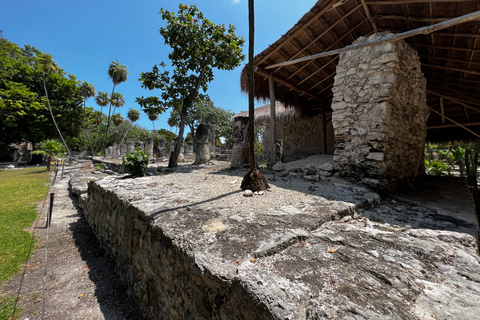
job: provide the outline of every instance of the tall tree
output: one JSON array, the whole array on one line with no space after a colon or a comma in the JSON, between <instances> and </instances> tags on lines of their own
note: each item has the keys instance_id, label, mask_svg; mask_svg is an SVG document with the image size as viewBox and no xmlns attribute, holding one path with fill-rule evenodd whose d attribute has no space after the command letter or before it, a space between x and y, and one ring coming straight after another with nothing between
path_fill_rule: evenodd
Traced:
<instances>
[{"instance_id":1,"label":"tall tree","mask_svg":"<svg viewBox=\"0 0 480 320\"><path fill-rule=\"evenodd\" d=\"M97 129L97 130L94 143L95 149L95 154L98 150L98 148L101 144L101 137L100 140L98 140L100 132L102 121L103 107L109 105L110 101L110 99L107 92L99 91L97 95L95 98L96 103L100 106L100 117L96 117L95 121L96 120L98 120ZM98 142L97 146L97 141L100 141L100 142Z\"/></svg>"},{"instance_id":2,"label":"tall tree","mask_svg":"<svg viewBox=\"0 0 480 320\"><path fill-rule=\"evenodd\" d=\"M269 189L269 184L261 172L257 170L256 166L254 144L254 66L254 0L248 0L249 18L249 53L248 57L249 73L248 75L249 79L249 121L248 125L249 141L249 170L242 180L241 187L242 190L246 190L259 191Z\"/></svg>"},{"instance_id":3,"label":"tall tree","mask_svg":"<svg viewBox=\"0 0 480 320\"><path fill-rule=\"evenodd\" d=\"M134 122L135 122L139 119L140 115L140 113L138 110L130 108L127 114L127 118L129 119L130 123L130 125L126 131L125 134L122 139L120 144L122 144L124 141L128 133Z\"/></svg>"},{"instance_id":4,"label":"tall tree","mask_svg":"<svg viewBox=\"0 0 480 320\"><path fill-rule=\"evenodd\" d=\"M48 92L46 84L45 75L49 73L56 72L57 68L56 64L53 60L53 58L50 54L44 53L39 56L37 60L41 66L42 72L43 84L45 92L46 100L49 111L54 124L63 143L69 155L70 161L72 158L70 151L67 145L53 114L52 109L50 105L50 101L48 96Z\"/></svg>"},{"instance_id":5,"label":"tall tree","mask_svg":"<svg viewBox=\"0 0 480 320\"><path fill-rule=\"evenodd\" d=\"M157 113L153 111L149 111L148 110L147 115L150 121L152 121L153 129L155 132L155 128L154 121L158 120L158 118L159 118Z\"/></svg>"},{"instance_id":6,"label":"tall tree","mask_svg":"<svg viewBox=\"0 0 480 320\"><path fill-rule=\"evenodd\" d=\"M111 116L112 106L114 102L114 94L116 85L126 81L129 73L127 68L125 65L121 64L117 60L110 63L107 73L111 79L113 83L113 87L112 92L110 96L111 97L110 102L109 112L107 120L107 124L105 136L105 145L108 138L108 133L111 120ZM114 108L115 110L115 105Z\"/></svg>"},{"instance_id":7,"label":"tall tree","mask_svg":"<svg viewBox=\"0 0 480 320\"><path fill-rule=\"evenodd\" d=\"M85 151L89 143L90 145L91 152L94 153L93 147L90 142L90 139L88 133L86 129L86 100L91 97L95 97L95 89L93 84L89 84L88 82L82 82L79 86L79 90L80 94L83 98L83 131L86 142L85 149Z\"/></svg>"},{"instance_id":8,"label":"tall tree","mask_svg":"<svg viewBox=\"0 0 480 320\"><path fill-rule=\"evenodd\" d=\"M189 6L180 4L178 14L161 9L162 19L167 22L167 26L160 29L160 33L163 37L166 44L172 48L169 57L173 71L171 76L168 70L160 71L156 64L150 72L142 73L140 79L143 87L150 90L158 89L161 91L160 98L155 96L145 98L140 96L137 101L144 110L152 110L158 114L165 112L170 107L176 108L180 115L178 142L170 158L168 167L173 168L177 166L177 162L183 143L184 130L188 111L199 96L199 90L207 91L208 85L214 78L213 69L232 70L238 66L245 58L242 49L244 42L243 38L235 35L235 27L231 25L227 28L222 24L215 24L210 21L199 11L195 5ZM162 62L159 66L165 68L166 64Z\"/></svg>"}]
</instances>

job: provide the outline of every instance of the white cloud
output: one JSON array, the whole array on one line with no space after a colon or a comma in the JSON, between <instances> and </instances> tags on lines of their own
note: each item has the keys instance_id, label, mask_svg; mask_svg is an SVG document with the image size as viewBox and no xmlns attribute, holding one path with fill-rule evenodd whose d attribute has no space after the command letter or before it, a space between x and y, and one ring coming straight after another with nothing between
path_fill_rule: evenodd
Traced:
<instances>
[{"instance_id":1,"label":"white cloud","mask_svg":"<svg viewBox=\"0 0 480 320\"><path fill-rule=\"evenodd\" d=\"M241 0L232 0L232 4L239 4Z\"/></svg>"}]
</instances>

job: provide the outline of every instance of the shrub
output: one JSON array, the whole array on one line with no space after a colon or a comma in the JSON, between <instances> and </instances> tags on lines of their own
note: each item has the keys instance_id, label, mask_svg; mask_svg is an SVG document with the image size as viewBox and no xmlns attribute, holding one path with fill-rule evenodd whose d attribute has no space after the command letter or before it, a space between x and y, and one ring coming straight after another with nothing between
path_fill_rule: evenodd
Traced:
<instances>
[{"instance_id":1,"label":"shrub","mask_svg":"<svg viewBox=\"0 0 480 320\"><path fill-rule=\"evenodd\" d=\"M139 176L143 175L148 165L149 159L148 154L138 148L136 150L130 153L123 157L122 165L126 168L127 172L135 176Z\"/></svg>"}]
</instances>

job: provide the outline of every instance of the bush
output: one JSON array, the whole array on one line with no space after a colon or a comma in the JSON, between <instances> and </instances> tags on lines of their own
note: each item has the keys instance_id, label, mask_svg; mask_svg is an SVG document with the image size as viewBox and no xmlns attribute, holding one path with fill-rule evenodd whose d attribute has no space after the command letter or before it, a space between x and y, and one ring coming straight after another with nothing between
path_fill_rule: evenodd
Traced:
<instances>
[{"instance_id":1,"label":"bush","mask_svg":"<svg viewBox=\"0 0 480 320\"><path fill-rule=\"evenodd\" d=\"M123 157L122 165L126 168L127 172L135 176L139 176L143 175L148 165L149 159L148 154L138 148L136 150L130 153Z\"/></svg>"}]
</instances>

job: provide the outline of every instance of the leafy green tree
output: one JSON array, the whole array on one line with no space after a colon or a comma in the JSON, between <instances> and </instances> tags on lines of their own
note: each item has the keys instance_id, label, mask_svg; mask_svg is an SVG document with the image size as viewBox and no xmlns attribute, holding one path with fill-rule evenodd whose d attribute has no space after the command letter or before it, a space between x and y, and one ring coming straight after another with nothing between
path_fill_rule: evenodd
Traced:
<instances>
[{"instance_id":1,"label":"leafy green tree","mask_svg":"<svg viewBox=\"0 0 480 320\"><path fill-rule=\"evenodd\" d=\"M124 142L125 138L127 135L134 122L138 121L140 117L140 113L138 110L130 108L127 114L127 117L130 122L130 125L126 131L120 143L121 144Z\"/></svg>"},{"instance_id":2,"label":"leafy green tree","mask_svg":"<svg viewBox=\"0 0 480 320\"><path fill-rule=\"evenodd\" d=\"M233 139L233 128L230 122L234 114L233 112L225 110L219 107L215 107L213 101L212 102L208 96L203 99L195 101L192 106L187 112L187 116L185 121L190 130L191 138L194 142L196 130L199 124L208 124L215 125L216 135L216 139L218 142L220 138L223 138L230 143ZM180 116L178 110L173 109L167 124L172 127L179 126Z\"/></svg>"},{"instance_id":3,"label":"leafy green tree","mask_svg":"<svg viewBox=\"0 0 480 320\"><path fill-rule=\"evenodd\" d=\"M47 171L51 171L50 170L51 161L57 158L65 156L64 155L64 151L65 151L64 147L61 142L55 139L48 139L39 143L37 146L38 149L33 151L32 154L39 154L45 157L46 161Z\"/></svg>"},{"instance_id":4,"label":"leafy green tree","mask_svg":"<svg viewBox=\"0 0 480 320\"><path fill-rule=\"evenodd\" d=\"M27 45L23 48L5 39L0 39L0 143L7 144L14 142L29 141L36 143L58 135L58 131L52 120L52 114L60 131L67 142L80 135L82 126L82 98L79 93L78 82L75 77L54 64L55 72L51 66L45 66L43 62L53 61L40 51L34 47ZM48 92L48 102L46 96Z\"/></svg>"},{"instance_id":5,"label":"leafy green tree","mask_svg":"<svg viewBox=\"0 0 480 320\"><path fill-rule=\"evenodd\" d=\"M150 72L142 73L140 79L143 88L151 90L157 89L161 91L160 96L142 97L136 98L143 110L152 110L159 115L171 107L177 110L180 116L179 127L179 140L174 151L171 156L168 167L172 168L176 167L183 140L184 130L188 111L199 96L199 90L207 91L208 85L214 78L213 69L232 70L238 66L245 58L242 49L244 42L243 38L235 35L235 27L231 25L227 28L222 24L215 24L210 21L193 5L189 7L180 3L178 14L161 9L162 19L167 22L167 26L160 29L160 33L163 37L166 44L172 48L169 57L172 69L172 74L167 70L161 71L156 64ZM162 62L159 66L165 68L166 64Z\"/></svg>"},{"instance_id":6,"label":"leafy green tree","mask_svg":"<svg viewBox=\"0 0 480 320\"><path fill-rule=\"evenodd\" d=\"M155 132L155 128L154 121L158 120L158 114L154 111L149 110L149 111L146 112L148 117L151 122L152 120L153 129Z\"/></svg>"},{"instance_id":7,"label":"leafy green tree","mask_svg":"<svg viewBox=\"0 0 480 320\"><path fill-rule=\"evenodd\" d=\"M116 127L117 127L124 122L124 119L122 115L117 113L118 114L113 114L112 117L112 121Z\"/></svg>"},{"instance_id":8,"label":"leafy green tree","mask_svg":"<svg viewBox=\"0 0 480 320\"><path fill-rule=\"evenodd\" d=\"M116 107L123 106L124 102L123 96L115 95L115 89L116 85L126 81L129 73L127 67L121 64L117 60L110 63L107 73L111 79L113 83L113 87L112 92L110 96L110 104L105 136L105 142L104 146L105 146L108 138L108 133L111 120L111 116L112 106L114 106L114 112Z\"/></svg>"}]
</instances>

